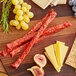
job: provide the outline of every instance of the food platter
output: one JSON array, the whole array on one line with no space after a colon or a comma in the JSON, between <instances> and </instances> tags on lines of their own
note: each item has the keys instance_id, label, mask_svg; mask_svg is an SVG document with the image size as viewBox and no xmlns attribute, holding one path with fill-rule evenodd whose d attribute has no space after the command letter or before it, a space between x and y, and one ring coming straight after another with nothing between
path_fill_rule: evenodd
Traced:
<instances>
[{"instance_id":1,"label":"food platter","mask_svg":"<svg viewBox=\"0 0 76 76\"><path fill-rule=\"evenodd\" d=\"M27 31L19 30L17 30L13 27L12 26L13 32L8 33L10 34L6 33L4 33L1 29L0 32L0 50L4 50L5 49L5 45L10 42L16 39L21 37L26 33L34 26L52 9L53 9L57 12L57 16L56 18L48 27L56 25L69 20L72 24L73 26L68 29L68 28L61 31L62 32L57 33L51 37L47 38L49 39L44 40L41 42L35 45L34 46L31 51L25 59L22 64L17 70L11 67L11 64L18 58L21 53L17 54L14 58L10 58L9 54L8 56L4 58L5 57L0 56L0 60L1 59L4 66L9 76L32 76L32 74L26 70L28 69L26 68L29 68L35 65L36 65L33 60L34 55L38 53L40 54L44 54L45 49L44 51L44 49L45 47L55 43L57 40L65 42L66 45L70 47L68 52L67 55L67 57L72 46L73 42L75 38L75 33L76 33L75 29L76 29L75 23L76 25L75 18L73 16L73 11L72 13L71 8L68 4L64 5L59 5L55 7L52 7L51 9L50 5L47 9L44 10L40 8L30 0L28 1L29 0L24 0L28 3L31 4L32 8L31 11L34 12L35 15L33 19L31 19L31 22L29 24L30 27L29 28ZM47 64L44 68L45 72L45 76L50 76L50 75L54 76L61 75L59 76L67 75L71 76L71 75L75 76L76 74L74 73L74 69L71 67L64 64L60 73L57 73L54 68L50 63L49 60ZM13 18L14 14L12 14L13 5L10 13L10 20L14 18L14 16ZM71 71L70 72L70 73L67 72Z\"/></svg>"}]
</instances>

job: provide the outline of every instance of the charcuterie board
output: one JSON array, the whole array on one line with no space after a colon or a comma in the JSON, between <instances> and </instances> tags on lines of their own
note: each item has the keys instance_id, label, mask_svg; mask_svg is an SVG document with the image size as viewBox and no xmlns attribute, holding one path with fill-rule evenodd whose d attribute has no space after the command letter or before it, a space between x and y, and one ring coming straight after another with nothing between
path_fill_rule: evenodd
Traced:
<instances>
[{"instance_id":1,"label":"charcuterie board","mask_svg":"<svg viewBox=\"0 0 76 76\"><path fill-rule=\"evenodd\" d=\"M35 16L31 21L29 24L30 27L29 30L34 26L36 26L34 25L45 16L48 11L49 13L49 10L53 9L57 12L57 16L54 20L49 26L50 27L54 25L56 25L69 20L73 25L72 27L65 29L60 32L55 34L47 39L35 45L34 46L31 50L31 51L25 59L20 67L16 70L15 69L11 67L11 64L18 58L21 53L17 54L14 58L10 58L10 56L5 57L5 58L0 56L0 60L1 59L4 66L9 76L31 76L33 75L29 72L27 72L27 68L32 67L30 66L36 65L33 60L34 55L38 53L39 53L43 54L44 52L44 47L45 47L54 43L56 42L54 41L60 40L58 41L63 41L65 42L68 47L69 45L69 49L68 54L71 48L76 35L76 20L73 16L73 11L72 13L71 8L68 4L64 5L59 5L55 7L51 8L50 6L45 10L43 10L36 5L30 0L24 0L28 3L32 5L32 10L30 11L33 11L35 15ZM6 33L4 33L1 29L0 32L0 50L1 50L5 49L5 45L10 42L16 39L22 37L25 33L29 32L27 31L19 30L18 32L15 28L11 28L13 29L13 32L8 33L10 34ZM48 60L48 62L45 68L44 67L45 72L45 76L67 76L65 75L71 76L75 76L76 74L74 71L75 70L71 67L66 65L65 64L62 68L60 73L57 73L50 62ZM10 14L10 19L13 19L14 15L12 12L12 8ZM0 9L0 14L1 12L1 7ZM1 13L0 16L1 18ZM12 7L13 9L13 6Z\"/></svg>"}]
</instances>

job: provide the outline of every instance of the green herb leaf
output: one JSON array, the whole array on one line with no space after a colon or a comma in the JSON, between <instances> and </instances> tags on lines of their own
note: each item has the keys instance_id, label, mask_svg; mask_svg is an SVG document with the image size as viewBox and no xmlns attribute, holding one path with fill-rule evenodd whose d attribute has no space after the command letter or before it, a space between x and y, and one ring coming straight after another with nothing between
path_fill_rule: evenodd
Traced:
<instances>
[{"instance_id":1,"label":"green herb leaf","mask_svg":"<svg viewBox=\"0 0 76 76\"><path fill-rule=\"evenodd\" d=\"M12 0L4 0L0 1L3 2L2 15L0 23L2 24L3 28L4 31L7 32L8 32L8 28L9 29L11 30L8 23L9 12L12 4Z\"/></svg>"}]
</instances>

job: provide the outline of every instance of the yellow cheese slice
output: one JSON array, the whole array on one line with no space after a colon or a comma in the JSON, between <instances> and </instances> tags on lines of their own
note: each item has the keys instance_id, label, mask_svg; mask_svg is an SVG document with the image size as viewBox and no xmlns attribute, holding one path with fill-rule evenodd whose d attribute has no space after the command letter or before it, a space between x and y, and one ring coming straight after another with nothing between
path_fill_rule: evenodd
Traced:
<instances>
[{"instance_id":1,"label":"yellow cheese slice","mask_svg":"<svg viewBox=\"0 0 76 76\"><path fill-rule=\"evenodd\" d=\"M50 3L54 0L32 0L32 1L43 9L44 9L50 5Z\"/></svg>"},{"instance_id":2,"label":"yellow cheese slice","mask_svg":"<svg viewBox=\"0 0 76 76\"><path fill-rule=\"evenodd\" d=\"M61 65L63 65L64 60L69 47L65 46L65 43L63 42L58 41L56 42L60 44L59 45L61 53Z\"/></svg>"},{"instance_id":3,"label":"yellow cheese slice","mask_svg":"<svg viewBox=\"0 0 76 76\"><path fill-rule=\"evenodd\" d=\"M53 45L56 57L58 65L59 66L61 67L61 52L60 48L59 43L57 43Z\"/></svg>"},{"instance_id":4,"label":"yellow cheese slice","mask_svg":"<svg viewBox=\"0 0 76 76\"><path fill-rule=\"evenodd\" d=\"M68 47L63 44L65 43L61 42L57 42L57 44L54 44L54 49L56 56L57 61L59 66L62 67L66 54L68 50Z\"/></svg>"},{"instance_id":5,"label":"yellow cheese slice","mask_svg":"<svg viewBox=\"0 0 76 76\"><path fill-rule=\"evenodd\" d=\"M60 69L57 63L56 58L54 51L53 45L51 45L45 48L46 51L45 54L53 65L58 72L60 72Z\"/></svg>"},{"instance_id":6,"label":"yellow cheese slice","mask_svg":"<svg viewBox=\"0 0 76 76\"><path fill-rule=\"evenodd\" d=\"M50 56L48 56L47 52L44 52L44 53L52 64L57 71L57 72L61 72L60 71L61 68L58 66L59 65L54 62L53 64L51 59ZM54 63L55 63L55 64L54 65Z\"/></svg>"},{"instance_id":7,"label":"yellow cheese slice","mask_svg":"<svg viewBox=\"0 0 76 76\"><path fill-rule=\"evenodd\" d=\"M65 43L60 41L56 41L56 43L61 43L59 44L65 45Z\"/></svg>"},{"instance_id":8,"label":"yellow cheese slice","mask_svg":"<svg viewBox=\"0 0 76 76\"><path fill-rule=\"evenodd\" d=\"M65 57L67 53L69 47L62 45L60 46L61 50L61 62L62 66L65 59Z\"/></svg>"}]
</instances>

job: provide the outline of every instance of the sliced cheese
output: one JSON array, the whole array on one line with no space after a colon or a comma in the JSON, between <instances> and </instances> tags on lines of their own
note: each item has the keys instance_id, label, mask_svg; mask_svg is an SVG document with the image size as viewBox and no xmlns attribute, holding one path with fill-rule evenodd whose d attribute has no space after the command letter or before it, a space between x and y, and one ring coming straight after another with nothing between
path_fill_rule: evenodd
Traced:
<instances>
[{"instance_id":1,"label":"sliced cheese","mask_svg":"<svg viewBox=\"0 0 76 76\"><path fill-rule=\"evenodd\" d=\"M56 43L61 43L59 44L65 45L65 43L60 41L56 41Z\"/></svg>"},{"instance_id":2,"label":"sliced cheese","mask_svg":"<svg viewBox=\"0 0 76 76\"><path fill-rule=\"evenodd\" d=\"M60 48L59 43L57 43L53 45L56 57L58 65L59 66L61 67L61 52Z\"/></svg>"},{"instance_id":3,"label":"sliced cheese","mask_svg":"<svg viewBox=\"0 0 76 76\"><path fill-rule=\"evenodd\" d=\"M67 2L67 0L59 0L58 3L59 4L66 4Z\"/></svg>"},{"instance_id":4,"label":"sliced cheese","mask_svg":"<svg viewBox=\"0 0 76 76\"><path fill-rule=\"evenodd\" d=\"M59 48L61 52L61 65L63 65L64 60L69 47L65 46L65 43L63 42L57 41L57 43L58 43L60 48Z\"/></svg>"},{"instance_id":5,"label":"sliced cheese","mask_svg":"<svg viewBox=\"0 0 76 76\"><path fill-rule=\"evenodd\" d=\"M51 6L56 6L58 4L59 0L54 0L51 2Z\"/></svg>"},{"instance_id":6,"label":"sliced cheese","mask_svg":"<svg viewBox=\"0 0 76 76\"><path fill-rule=\"evenodd\" d=\"M67 53L69 47L62 45L60 46L61 50L61 62L62 66L65 59L65 57Z\"/></svg>"},{"instance_id":7,"label":"sliced cheese","mask_svg":"<svg viewBox=\"0 0 76 76\"><path fill-rule=\"evenodd\" d=\"M65 43L57 41L57 44L54 44L54 49L56 56L57 61L59 66L62 67L66 54L68 50L68 47L64 45Z\"/></svg>"},{"instance_id":8,"label":"sliced cheese","mask_svg":"<svg viewBox=\"0 0 76 76\"><path fill-rule=\"evenodd\" d=\"M54 51L53 45L51 45L45 48L46 52L45 53L48 58L55 68L59 73L60 71L60 69L57 63L56 57Z\"/></svg>"},{"instance_id":9,"label":"sliced cheese","mask_svg":"<svg viewBox=\"0 0 76 76\"><path fill-rule=\"evenodd\" d=\"M61 68L55 63L56 64L52 63L52 59L51 61L50 56L48 56L47 52L44 52L44 53L52 64L57 71L57 72L61 72L60 71ZM57 66L58 66L58 67L57 68Z\"/></svg>"},{"instance_id":10,"label":"sliced cheese","mask_svg":"<svg viewBox=\"0 0 76 76\"><path fill-rule=\"evenodd\" d=\"M43 9L47 8L53 0L32 0L32 1Z\"/></svg>"},{"instance_id":11,"label":"sliced cheese","mask_svg":"<svg viewBox=\"0 0 76 76\"><path fill-rule=\"evenodd\" d=\"M57 43L58 43L60 48L59 48L61 52L61 64L62 66L64 61L67 51L68 51L68 47L64 45L66 44L63 42L57 41Z\"/></svg>"}]
</instances>

